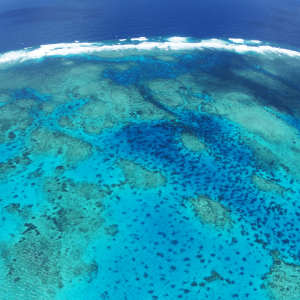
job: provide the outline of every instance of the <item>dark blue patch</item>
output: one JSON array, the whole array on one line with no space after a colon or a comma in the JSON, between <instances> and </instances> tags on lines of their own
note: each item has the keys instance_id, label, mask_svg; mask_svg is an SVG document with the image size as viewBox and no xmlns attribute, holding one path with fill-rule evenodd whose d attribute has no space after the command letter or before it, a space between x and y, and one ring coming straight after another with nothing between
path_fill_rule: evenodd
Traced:
<instances>
[{"instance_id":1,"label":"dark blue patch","mask_svg":"<svg viewBox=\"0 0 300 300\"><path fill-rule=\"evenodd\" d=\"M22 88L24 89L14 90L12 94L15 99L15 100L24 99L31 99L39 102L48 101L49 101L51 97L49 96L38 93L36 90L28 88Z\"/></svg>"}]
</instances>

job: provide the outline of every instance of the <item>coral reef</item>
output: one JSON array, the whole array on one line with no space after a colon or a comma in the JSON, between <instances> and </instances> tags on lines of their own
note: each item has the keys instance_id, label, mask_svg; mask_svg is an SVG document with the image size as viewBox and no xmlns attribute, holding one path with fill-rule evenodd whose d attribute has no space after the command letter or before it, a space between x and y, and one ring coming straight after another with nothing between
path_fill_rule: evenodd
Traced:
<instances>
[{"instance_id":1,"label":"coral reef","mask_svg":"<svg viewBox=\"0 0 300 300\"><path fill-rule=\"evenodd\" d=\"M157 101L161 103L170 107L175 107L180 106L184 104L184 100L181 94L181 90L182 84L179 82L175 80L169 79L155 79L155 80L147 82L147 85L149 89L153 92L154 98Z\"/></svg>"},{"instance_id":2,"label":"coral reef","mask_svg":"<svg viewBox=\"0 0 300 300\"><path fill-rule=\"evenodd\" d=\"M92 147L87 143L81 140L72 137L63 133L59 132L51 131L45 128L41 127L32 132L30 138L30 147L34 153L38 154L57 155L61 155L68 161L73 163L87 158L91 155L91 151Z\"/></svg>"},{"instance_id":3,"label":"coral reef","mask_svg":"<svg viewBox=\"0 0 300 300\"><path fill-rule=\"evenodd\" d=\"M0 180L2 180L6 179L11 176L15 175L17 173L23 172L27 170L27 166L31 164L32 160L27 156L30 155L30 151L25 149L22 153L22 156L17 156L6 161L2 162L0 162Z\"/></svg>"},{"instance_id":4,"label":"coral reef","mask_svg":"<svg viewBox=\"0 0 300 300\"><path fill-rule=\"evenodd\" d=\"M41 209L38 215L32 213L32 206L11 205L6 208L12 213L17 213L24 221L23 230L20 240L14 243L5 243L2 247L1 256L5 263L6 273L4 292L21 293L27 300L40 299L54 299L57 292L70 281L79 276L89 276L99 267L93 262L85 262L82 258L85 247L95 239L104 234L103 224L104 220L102 215L105 208L103 201L106 194L96 185L85 183L77 183L57 177L47 178L43 188L47 199L50 205ZM116 225L108 225L108 234L113 236L118 233ZM18 299L13 297L10 299Z\"/></svg>"},{"instance_id":5,"label":"coral reef","mask_svg":"<svg viewBox=\"0 0 300 300\"><path fill-rule=\"evenodd\" d=\"M191 151L198 152L203 150L206 149L206 145L202 142L193 134L187 132L183 132L181 135L181 139L183 144L185 148Z\"/></svg>"},{"instance_id":6,"label":"coral reef","mask_svg":"<svg viewBox=\"0 0 300 300\"><path fill-rule=\"evenodd\" d=\"M300 298L300 267L296 265L284 262L279 256L281 254L277 251L272 251L271 253L273 260L273 264L269 272L263 278L266 282L265 287L270 294L273 300L296 300Z\"/></svg>"},{"instance_id":7,"label":"coral reef","mask_svg":"<svg viewBox=\"0 0 300 300\"><path fill-rule=\"evenodd\" d=\"M19 100L15 102L11 103L7 103L1 106L0 107L0 142L2 143L6 141L11 139L9 133L11 132L18 131L23 132L31 123L32 119L27 109L36 103L30 99L28 100Z\"/></svg>"},{"instance_id":8,"label":"coral reef","mask_svg":"<svg viewBox=\"0 0 300 300\"><path fill-rule=\"evenodd\" d=\"M285 190L284 188L272 181L261 177L253 173L252 178L253 183L257 185L260 190L265 191L272 191L279 194L283 194Z\"/></svg>"},{"instance_id":9,"label":"coral reef","mask_svg":"<svg viewBox=\"0 0 300 300\"><path fill-rule=\"evenodd\" d=\"M299 298L299 242L298 238L300 174L299 155L299 84L298 73L299 59L286 58L287 66L277 57L284 78L268 56L209 50L128 50L123 51L114 50L78 55L58 56L7 65L0 69L0 220L0 299L20 300L101 298L108 299L254 299L295 300ZM279 248L282 256L277 252L269 252Z\"/></svg>"},{"instance_id":10,"label":"coral reef","mask_svg":"<svg viewBox=\"0 0 300 300\"><path fill-rule=\"evenodd\" d=\"M228 229L232 228L232 221L230 215L230 210L224 207L221 203L217 202L206 196L201 195L196 198L192 198L188 200L192 205L196 213L200 218L203 223L208 224L216 228L223 229Z\"/></svg>"},{"instance_id":11,"label":"coral reef","mask_svg":"<svg viewBox=\"0 0 300 300\"><path fill-rule=\"evenodd\" d=\"M164 186L167 182L166 177L161 174L157 171L150 171L145 168L142 166L135 163L131 161L122 159L123 160L118 161L117 163L118 165L122 170L127 183L128 184L133 188L140 189L148 189L155 188L160 186Z\"/></svg>"}]
</instances>

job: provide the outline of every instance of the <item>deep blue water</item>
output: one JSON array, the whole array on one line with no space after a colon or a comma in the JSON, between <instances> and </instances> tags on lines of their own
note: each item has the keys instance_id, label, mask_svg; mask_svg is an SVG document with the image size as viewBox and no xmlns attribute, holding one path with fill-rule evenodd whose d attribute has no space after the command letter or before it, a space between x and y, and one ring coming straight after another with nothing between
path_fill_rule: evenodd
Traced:
<instances>
[{"instance_id":1,"label":"deep blue water","mask_svg":"<svg viewBox=\"0 0 300 300\"><path fill-rule=\"evenodd\" d=\"M300 2L296 0L253 0L249 1L233 0L217 0L207 1L187 0L183 1L175 0L89 0L85 1L79 0L39 0L29 0L25 1L17 0L2 0L0 4L0 52L19 49L30 46L63 42L86 41L90 42L120 38L147 36L187 36L201 38L232 38L255 39L297 47L300 47Z\"/></svg>"}]
</instances>

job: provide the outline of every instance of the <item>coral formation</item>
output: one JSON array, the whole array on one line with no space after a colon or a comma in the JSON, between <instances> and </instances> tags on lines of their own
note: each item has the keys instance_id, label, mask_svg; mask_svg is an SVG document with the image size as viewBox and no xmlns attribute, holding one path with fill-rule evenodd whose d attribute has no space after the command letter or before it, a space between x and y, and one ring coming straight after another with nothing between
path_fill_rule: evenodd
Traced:
<instances>
[{"instance_id":1,"label":"coral formation","mask_svg":"<svg viewBox=\"0 0 300 300\"><path fill-rule=\"evenodd\" d=\"M166 177L157 171L150 171L138 164L131 161L122 159L123 160L118 161L117 163L118 165L122 170L127 183L133 188L140 189L148 189L155 188L160 186L164 186L167 182Z\"/></svg>"},{"instance_id":2,"label":"coral formation","mask_svg":"<svg viewBox=\"0 0 300 300\"><path fill-rule=\"evenodd\" d=\"M196 213L200 218L203 223L211 225L216 228L224 229L228 229L232 228L232 221L230 215L230 210L224 207L221 203L217 202L206 196L201 195L196 198L189 199L189 201L192 205Z\"/></svg>"},{"instance_id":3,"label":"coral formation","mask_svg":"<svg viewBox=\"0 0 300 300\"><path fill-rule=\"evenodd\" d=\"M203 150L206 149L206 145L197 138L194 134L186 132L183 132L181 135L181 139L184 146L186 148L191 151L198 152Z\"/></svg>"},{"instance_id":4,"label":"coral formation","mask_svg":"<svg viewBox=\"0 0 300 300\"><path fill-rule=\"evenodd\" d=\"M17 156L6 161L2 162L0 162L0 180L2 180L6 179L11 176L15 175L16 173L23 172L26 170L28 165L31 164L32 160L27 156L31 154L29 150L25 150L22 152L22 156Z\"/></svg>"},{"instance_id":5,"label":"coral formation","mask_svg":"<svg viewBox=\"0 0 300 300\"><path fill-rule=\"evenodd\" d=\"M6 136L9 135L9 132L18 131L22 131L30 125L32 119L28 111L28 109L30 106L35 104L35 102L31 100L21 100L11 103L7 103L1 106L0 107L0 142L2 143L7 140Z\"/></svg>"},{"instance_id":6,"label":"coral formation","mask_svg":"<svg viewBox=\"0 0 300 300\"><path fill-rule=\"evenodd\" d=\"M6 208L12 213L16 210L24 221L21 237L16 243L7 243L2 249L1 256L4 261L7 274L5 279L6 285L4 292L14 291L22 294L25 299L32 300L42 295L43 299L54 299L57 292L72 279L81 276L88 276L98 268L94 262L85 262L82 258L86 245L103 233L103 211L105 207L103 203L106 194L96 185L65 180L58 177L47 178L44 188L45 194L50 206L41 209L39 215L33 214L31 206L10 205ZM109 225L109 234L113 236L118 232L115 225Z\"/></svg>"},{"instance_id":7,"label":"coral formation","mask_svg":"<svg viewBox=\"0 0 300 300\"><path fill-rule=\"evenodd\" d=\"M282 193L286 190L284 188L272 181L261 177L253 173L252 178L253 183L257 185L260 190L265 191L272 191L279 194L284 194Z\"/></svg>"},{"instance_id":8,"label":"coral formation","mask_svg":"<svg viewBox=\"0 0 300 300\"><path fill-rule=\"evenodd\" d=\"M165 105L172 107L181 106L184 102L184 100L180 92L181 92L180 87L182 87L181 83L175 80L169 79L156 79L151 81L147 82L147 85L149 89L153 92L154 98L157 101Z\"/></svg>"},{"instance_id":9,"label":"coral formation","mask_svg":"<svg viewBox=\"0 0 300 300\"><path fill-rule=\"evenodd\" d=\"M73 163L87 158L91 155L91 151L92 147L87 143L81 140L72 137L63 133L59 132L51 131L45 128L41 127L32 132L30 138L30 146L34 153L38 154L57 155L61 155L68 161Z\"/></svg>"},{"instance_id":10,"label":"coral formation","mask_svg":"<svg viewBox=\"0 0 300 300\"><path fill-rule=\"evenodd\" d=\"M263 299L287 300L299 298L299 243L298 239L300 172L298 160L300 149L298 112L299 84L292 58L286 58L292 74L277 56L285 77L268 57L240 54L209 50L193 51L129 50L116 50L24 61L0 68L0 204L1 214L0 258L1 299L20 300L93 298L114 299L188 299ZM277 248L284 254L284 260L272 251L273 264L270 268L270 250Z\"/></svg>"},{"instance_id":11,"label":"coral formation","mask_svg":"<svg viewBox=\"0 0 300 300\"><path fill-rule=\"evenodd\" d=\"M272 251L271 253L273 260L273 264L269 272L263 278L266 282L265 286L273 299L276 300L296 300L300 298L300 267L296 265L284 262L279 256L281 254L277 251Z\"/></svg>"},{"instance_id":12,"label":"coral formation","mask_svg":"<svg viewBox=\"0 0 300 300\"><path fill-rule=\"evenodd\" d=\"M90 96L95 88L95 98L88 101L75 112L69 115L62 116L59 121L60 125L69 129L83 129L86 133L93 134L98 134L107 128L111 128L117 124L125 124L132 120L148 121L167 118L173 120L173 116L167 112L161 110L151 103L144 100L144 99L137 88L132 86L122 86L116 85L110 82L103 81L95 86L89 86L89 94ZM79 92L83 94L83 90ZM87 99L87 95L84 95Z\"/></svg>"}]
</instances>

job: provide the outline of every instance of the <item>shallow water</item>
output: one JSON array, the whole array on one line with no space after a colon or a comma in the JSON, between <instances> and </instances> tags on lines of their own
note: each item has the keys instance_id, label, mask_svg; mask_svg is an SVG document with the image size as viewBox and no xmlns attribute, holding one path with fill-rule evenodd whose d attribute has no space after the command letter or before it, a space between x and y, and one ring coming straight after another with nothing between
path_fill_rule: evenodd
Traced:
<instances>
[{"instance_id":1,"label":"shallow water","mask_svg":"<svg viewBox=\"0 0 300 300\"><path fill-rule=\"evenodd\" d=\"M299 88L299 52L276 48L257 41L202 41L174 38L169 40L113 41L99 45L59 45L8 53L0 57L0 132L1 248L1 299L232 299L299 299L299 187Z\"/></svg>"}]
</instances>

